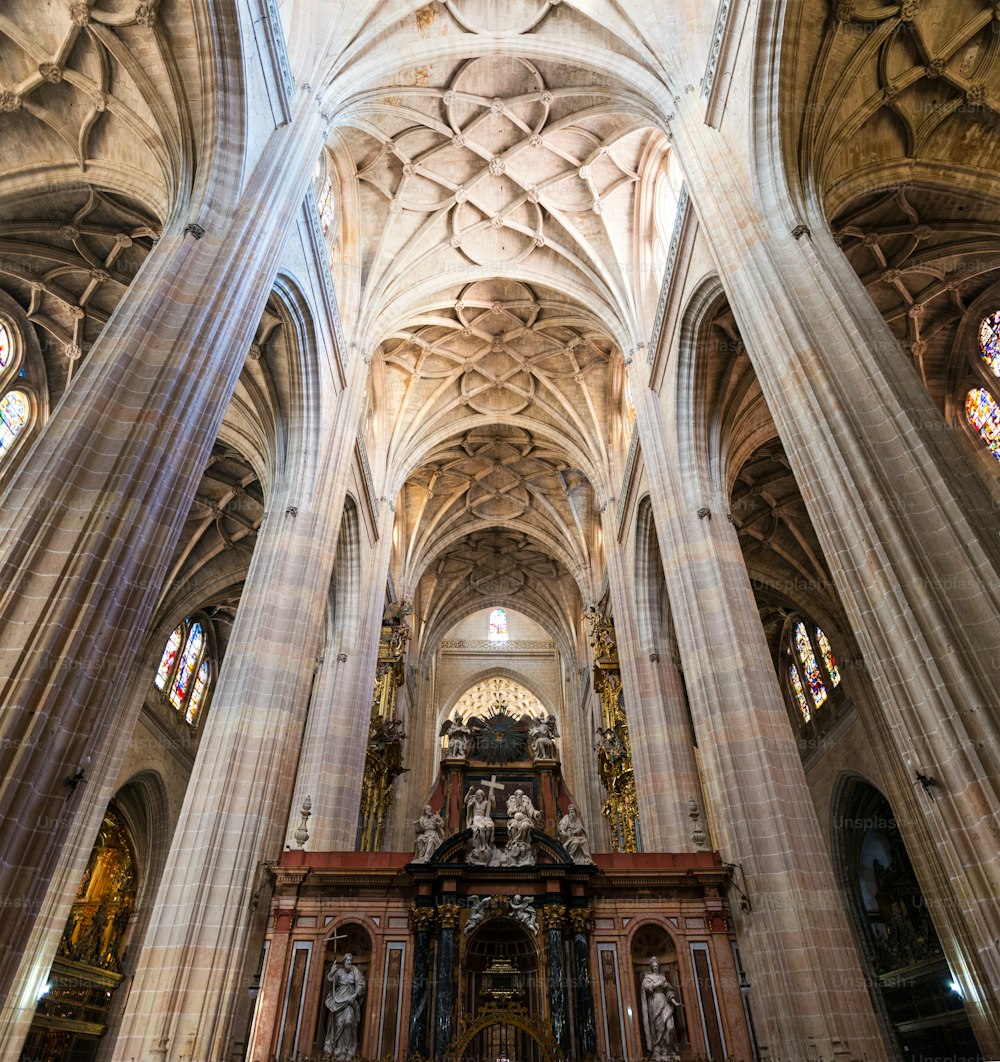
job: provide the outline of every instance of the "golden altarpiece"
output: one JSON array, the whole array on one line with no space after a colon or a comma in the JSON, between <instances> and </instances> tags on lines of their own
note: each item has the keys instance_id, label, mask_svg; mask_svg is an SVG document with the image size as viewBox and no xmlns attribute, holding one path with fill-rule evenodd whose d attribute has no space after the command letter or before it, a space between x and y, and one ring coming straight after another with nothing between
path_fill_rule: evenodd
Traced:
<instances>
[{"instance_id":1,"label":"golden altarpiece","mask_svg":"<svg viewBox=\"0 0 1000 1062\"><path fill-rule=\"evenodd\" d=\"M449 723L437 782L420 815L416 852L287 850L274 869L273 895L248 1058L264 1062L274 1059L481 1060L488 1062L554 1062L559 1059L752 1060L740 963L726 908L729 871L715 852L638 853L627 725L616 686L612 639L596 645L606 725L599 730L595 768L608 796L604 808L618 851L593 854L561 770L553 719L518 718L499 702L483 716ZM351 1016L356 1025L346 1050L335 1035L330 982L346 967L365 989ZM358 847L380 831L370 828L371 796L363 799ZM385 698L376 698L372 718L387 719Z\"/></svg>"}]
</instances>

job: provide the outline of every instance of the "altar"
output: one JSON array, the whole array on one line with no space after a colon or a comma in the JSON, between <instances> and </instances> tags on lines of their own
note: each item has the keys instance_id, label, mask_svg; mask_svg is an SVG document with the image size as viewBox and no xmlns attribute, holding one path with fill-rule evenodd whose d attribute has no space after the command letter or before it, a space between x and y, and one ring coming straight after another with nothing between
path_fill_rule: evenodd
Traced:
<instances>
[{"instance_id":1,"label":"altar","mask_svg":"<svg viewBox=\"0 0 1000 1062\"><path fill-rule=\"evenodd\" d=\"M728 870L715 853L593 852L561 773L555 748L536 727L535 737L503 720L486 739L456 732L443 752L437 784L416 821L415 852L286 852L275 867L269 926L247 1059L261 1061L309 1058L502 1062L554 1062L564 1059L642 1060L752 1060L742 973L727 914ZM344 970L364 990L351 1010L335 1002L330 986L346 984ZM488 754L484 740L512 746Z\"/></svg>"}]
</instances>

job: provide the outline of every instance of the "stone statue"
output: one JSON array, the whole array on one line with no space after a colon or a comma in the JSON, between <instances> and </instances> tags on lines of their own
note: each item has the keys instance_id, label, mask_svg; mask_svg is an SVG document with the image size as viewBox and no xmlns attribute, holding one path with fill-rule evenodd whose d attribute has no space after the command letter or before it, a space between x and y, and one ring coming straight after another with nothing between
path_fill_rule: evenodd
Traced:
<instances>
[{"instance_id":1,"label":"stone statue","mask_svg":"<svg viewBox=\"0 0 1000 1062\"><path fill-rule=\"evenodd\" d=\"M425 863L430 861L434 852L444 841L444 822L442 817L433 811L430 805L426 805L420 817L415 824L417 831L413 863Z\"/></svg>"},{"instance_id":2,"label":"stone statue","mask_svg":"<svg viewBox=\"0 0 1000 1062\"><path fill-rule=\"evenodd\" d=\"M325 1005L330 1013L330 1024L324 1046L325 1052L332 1055L335 1062L351 1062L357 1052L361 1005L366 989L366 982L360 970L353 965L353 956L347 952L341 965L335 963L326 977L332 986L325 999Z\"/></svg>"},{"instance_id":3,"label":"stone statue","mask_svg":"<svg viewBox=\"0 0 1000 1062\"><path fill-rule=\"evenodd\" d=\"M574 805L570 804L566 814L559 821L557 831L560 842L576 864L593 864L589 846L589 839L585 828Z\"/></svg>"},{"instance_id":4,"label":"stone statue","mask_svg":"<svg viewBox=\"0 0 1000 1062\"><path fill-rule=\"evenodd\" d=\"M680 1057L677 1041L675 1015L681 1005L673 988L666 976L661 973L658 959L654 956L649 960L650 971L643 978L641 988L641 1001L643 1028L647 1045L653 1062L676 1062Z\"/></svg>"},{"instance_id":5,"label":"stone statue","mask_svg":"<svg viewBox=\"0 0 1000 1062\"><path fill-rule=\"evenodd\" d=\"M538 928L537 917L530 897L523 897L519 894L514 896L510 903L510 916L516 921L523 925L533 934L537 934Z\"/></svg>"},{"instance_id":6,"label":"stone statue","mask_svg":"<svg viewBox=\"0 0 1000 1062\"><path fill-rule=\"evenodd\" d=\"M505 849L506 860L504 865L517 866L533 865L536 861L531 835L533 821L523 810L517 810L507 823L508 837Z\"/></svg>"},{"instance_id":7,"label":"stone statue","mask_svg":"<svg viewBox=\"0 0 1000 1062\"><path fill-rule=\"evenodd\" d=\"M471 786L465 798L467 813L467 827L473 831L467 862L488 867L493 857L494 849L494 826L492 815L496 797L491 788L488 799L481 788L474 790Z\"/></svg>"},{"instance_id":8,"label":"stone statue","mask_svg":"<svg viewBox=\"0 0 1000 1062\"><path fill-rule=\"evenodd\" d=\"M468 757L472 736L471 730L459 719L447 722L445 734L448 738L447 758L463 759Z\"/></svg>"},{"instance_id":9,"label":"stone statue","mask_svg":"<svg viewBox=\"0 0 1000 1062\"><path fill-rule=\"evenodd\" d=\"M545 759L557 759L558 755L554 739L558 735L554 718L550 713L534 722L529 730L528 739L534 760Z\"/></svg>"},{"instance_id":10,"label":"stone statue","mask_svg":"<svg viewBox=\"0 0 1000 1062\"><path fill-rule=\"evenodd\" d=\"M485 920L490 912L492 905L492 898L489 896L478 897L474 896L469 896L469 914L463 932L468 934Z\"/></svg>"},{"instance_id":11,"label":"stone statue","mask_svg":"<svg viewBox=\"0 0 1000 1062\"><path fill-rule=\"evenodd\" d=\"M513 818L517 812L521 812L533 825L537 824L541 814L534 807L531 798L519 788L507 799L507 813L509 818Z\"/></svg>"}]
</instances>

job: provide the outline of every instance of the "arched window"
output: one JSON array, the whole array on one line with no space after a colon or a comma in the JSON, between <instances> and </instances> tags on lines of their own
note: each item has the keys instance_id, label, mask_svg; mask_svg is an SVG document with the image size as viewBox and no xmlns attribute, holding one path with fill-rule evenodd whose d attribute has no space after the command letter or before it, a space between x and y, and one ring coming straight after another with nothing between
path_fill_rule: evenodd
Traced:
<instances>
[{"instance_id":1,"label":"arched window","mask_svg":"<svg viewBox=\"0 0 1000 1062\"><path fill-rule=\"evenodd\" d=\"M983 388L974 388L968 392L966 403L966 416L969 424L985 442L995 459L1000 460L1000 409L990 392Z\"/></svg>"},{"instance_id":2,"label":"arched window","mask_svg":"<svg viewBox=\"0 0 1000 1062\"><path fill-rule=\"evenodd\" d=\"M507 614L505 610L501 608L497 608L491 611L489 618L488 639L493 642L503 641L507 641L509 637Z\"/></svg>"},{"instance_id":3,"label":"arched window","mask_svg":"<svg viewBox=\"0 0 1000 1062\"><path fill-rule=\"evenodd\" d=\"M5 455L25 428L30 420L30 405L27 395L17 390L7 391L0 401L0 456Z\"/></svg>"},{"instance_id":4,"label":"arched window","mask_svg":"<svg viewBox=\"0 0 1000 1062\"><path fill-rule=\"evenodd\" d=\"M830 691L838 686L842 679L829 639L819 626L813 625L810 630L801 618L790 625L787 651L791 660L787 672L788 682L794 703L805 722L809 722L815 714L828 700Z\"/></svg>"},{"instance_id":5,"label":"arched window","mask_svg":"<svg viewBox=\"0 0 1000 1062\"><path fill-rule=\"evenodd\" d=\"M5 369L12 361L14 354L14 349L11 332L5 322L0 319L0 370Z\"/></svg>"},{"instance_id":6,"label":"arched window","mask_svg":"<svg viewBox=\"0 0 1000 1062\"><path fill-rule=\"evenodd\" d=\"M986 316L981 322L979 339L981 355L986 364L994 376L1000 377L1000 309Z\"/></svg>"},{"instance_id":7,"label":"arched window","mask_svg":"<svg viewBox=\"0 0 1000 1062\"><path fill-rule=\"evenodd\" d=\"M194 724L203 705L211 680L211 663L206 657L206 634L201 622L188 619L172 632L162 655L155 678L155 686L164 693L172 707L183 714L187 723Z\"/></svg>"}]
</instances>

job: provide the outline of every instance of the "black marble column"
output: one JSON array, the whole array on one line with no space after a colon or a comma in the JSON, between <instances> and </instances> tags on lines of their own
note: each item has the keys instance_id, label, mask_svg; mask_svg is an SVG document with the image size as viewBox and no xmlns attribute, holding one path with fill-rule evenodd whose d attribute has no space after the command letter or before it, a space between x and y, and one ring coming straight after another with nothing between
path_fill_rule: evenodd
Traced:
<instances>
[{"instance_id":1,"label":"black marble column","mask_svg":"<svg viewBox=\"0 0 1000 1062\"><path fill-rule=\"evenodd\" d=\"M426 1059L428 1055L428 1021L430 1009L431 942L435 912L431 907L417 907L411 913L411 925L414 931L415 948L411 994L408 1045L408 1057L412 1059L416 1056Z\"/></svg>"},{"instance_id":2,"label":"black marble column","mask_svg":"<svg viewBox=\"0 0 1000 1062\"><path fill-rule=\"evenodd\" d=\"M547 938L548 987L550 1018L553 1035L559 1046L565 1051L569 1045L567 1022L567 1003L563 945L563 926L566 910L563 904L549 904L543 908L543 918Z\"/></svg>"},{"instance_id":3,"label":"black marble column","mask_svg":"<svg viewBox=\"0 0 1000 1062\"><path fill-rule=\"evenodd\" d=\"M435 1062L441 1062L453 1036L455 1001L454 967L456 940L455 936L461 908L456 904L444 904L439 909L441 928L439 936L436 991L434 1053Z\"/></svg>"},{"instance_id":4,"label":"black marble column","mask_svg":"<svg viewBox=\"0 0 1000 1062\"><path fill-rule=\"evenodd\" d=\"M575 1009L577 1050L580 1058L588 1058L596 1053L596 1029L593 996L589 970L589 950L588 927L591 913L586 909L577 909L570 912L570 916L573 926L573 957L575 984Z\"/></svg>"}]
</instances>

